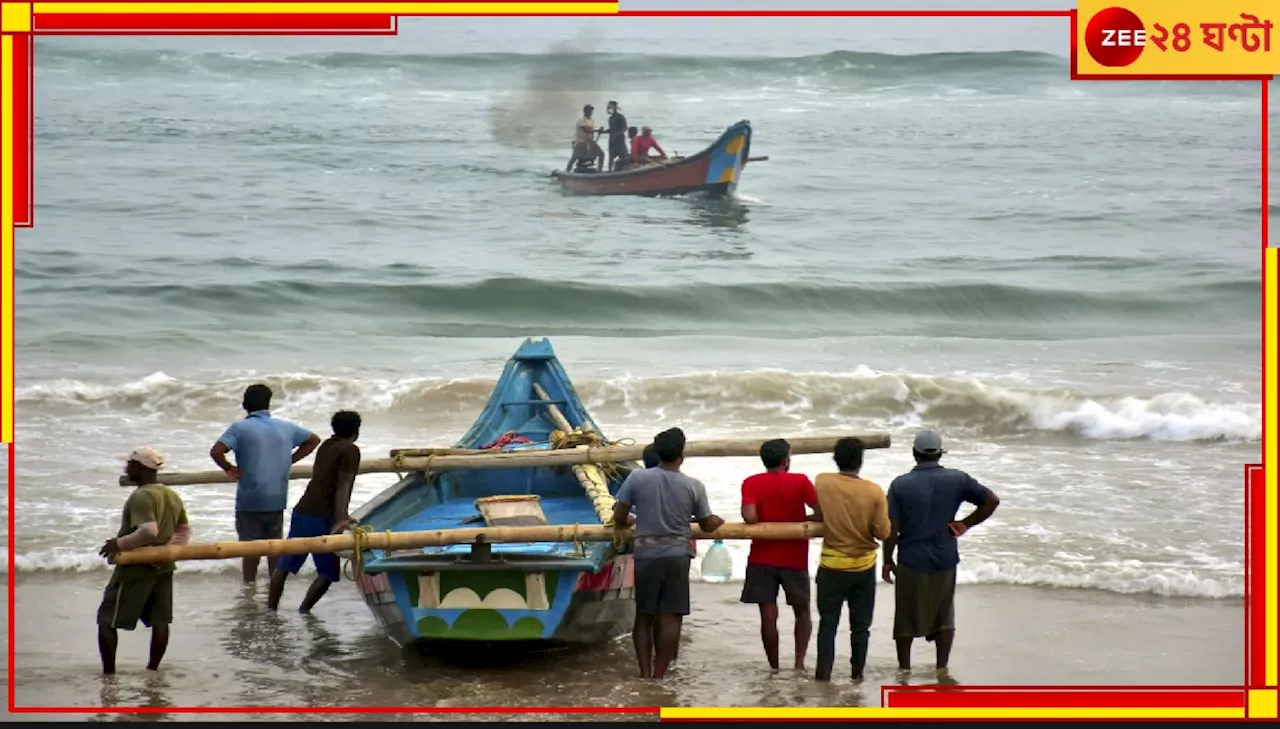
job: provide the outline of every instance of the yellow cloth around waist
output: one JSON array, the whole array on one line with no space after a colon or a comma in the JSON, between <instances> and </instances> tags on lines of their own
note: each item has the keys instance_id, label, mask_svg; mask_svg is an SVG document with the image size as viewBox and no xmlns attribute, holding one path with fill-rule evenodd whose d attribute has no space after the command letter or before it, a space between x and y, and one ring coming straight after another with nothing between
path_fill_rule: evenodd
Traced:
<instances>
[{"instance_id":1,"label":"yellow cloth around waist","mask_svg":"<svg viewBox=\"0 0 1280 729\"><path fill-rule=\"evenodd\" d=\"M820 566L832 570L858 572L873 569L877 562L876 552L872 551L862 556L853 557L837 551L824 545L820 554Z\"/></svg>"}]
</instances>

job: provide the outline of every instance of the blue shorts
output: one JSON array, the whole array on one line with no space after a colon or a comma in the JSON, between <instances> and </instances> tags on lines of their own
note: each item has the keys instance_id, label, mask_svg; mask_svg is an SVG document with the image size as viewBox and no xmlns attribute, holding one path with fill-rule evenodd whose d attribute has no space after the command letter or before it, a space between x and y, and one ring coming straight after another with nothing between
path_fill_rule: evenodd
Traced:
<instances>
[{"instance_id":1,"label":"blue shorts","mask_svg":"<svg viewBox=\"0 0 1280 729\"><path fill-rule=\"evenodd\" d=\"M288 538L301 538L325 536L330 535L336 524L335 519L317 517L295 512L291 516ZM340 581L340 561L336 554L328 553L310 554L318 575L333 582ZM285 555L279 558L276 568L296 575L305 562L308 555Z\"/></svg>"}]
</instances>

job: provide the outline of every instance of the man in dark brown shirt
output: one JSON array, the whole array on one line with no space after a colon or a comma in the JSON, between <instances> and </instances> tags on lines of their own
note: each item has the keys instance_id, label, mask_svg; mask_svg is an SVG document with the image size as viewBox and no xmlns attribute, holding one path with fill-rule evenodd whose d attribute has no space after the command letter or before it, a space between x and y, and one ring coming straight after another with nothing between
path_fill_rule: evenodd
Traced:
<instances>
[{"instance_id":1,"label":"man in dark brown shirt","mask_svg":"<svg viewBox=\"0 0 1280 729\"><path fill-rule=\"evenodd\" d=\"M341 533L350 526L348 507L361 456L360 450L355 443L359 434L361 419L357 412L340 411L331 418L333 436L322 443L316 451L313 475L303 495L293 509L288 538L315 537ZM318 575L309 588L299 610L307 614L333 583L340 580L340 562L336 554L311 554ZM277 610L288 575L298 573L308 555L283 555L271 577L268 599L268 609Z\"/></svg>"}]
</instances>

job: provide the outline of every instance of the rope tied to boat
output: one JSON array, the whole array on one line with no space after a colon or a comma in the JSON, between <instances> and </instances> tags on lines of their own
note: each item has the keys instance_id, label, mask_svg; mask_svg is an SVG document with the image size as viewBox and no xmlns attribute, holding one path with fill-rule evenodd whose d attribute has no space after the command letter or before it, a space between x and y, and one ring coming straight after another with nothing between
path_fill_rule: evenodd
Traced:
<instances>
[{"instance_id":1,"label":"rope tied to boat","mask_svg":"<svg viewBox=\"0 0 1280 729\"><path fill-rule=\"evenodd\" d=\"M574 527L573 541L575 549L574 554L577 556L585 556L585 550L583 547L580 536L580 524L575 522Z\"/></svg>"},{"instance_id":2,"label":"rope tied to boat","mask_svg":"<svg viewBox=\"0 0 1280 729\"><path fill-rule=\"evenodd\" d=\"M369 537L373 532L372 528L366 525L353 525L352 529L353 541L353 551L352 558L347 562L350 569L349 578L356 582L364 576L364 560L363 555L364 551L373 549L369 544ZM387 547L385 551L389 552L392 530L389 529L385 532L387 536Z\"/></svg>"},{"instance_id":3,"label":"rope tied to boat","mask_svg":"<svg viewBox=\"0 0 1280 729\"><path fill-rule=\"evenodd\" d=\"M608 484L612 479L620 477L623 473L622 468L610 458L610 449L616 445L629 445L623 440L609 442L589 427L579 427L568 431L560 429L552 430L548 437L548 443L555 449L570 449L584 447L601 447L605 449L605 463L577 465L573 466L574 473L589 498L601 524L608 526L613 523L612 513L616 502L609 492Z\"/></svg>"}]
</instances>

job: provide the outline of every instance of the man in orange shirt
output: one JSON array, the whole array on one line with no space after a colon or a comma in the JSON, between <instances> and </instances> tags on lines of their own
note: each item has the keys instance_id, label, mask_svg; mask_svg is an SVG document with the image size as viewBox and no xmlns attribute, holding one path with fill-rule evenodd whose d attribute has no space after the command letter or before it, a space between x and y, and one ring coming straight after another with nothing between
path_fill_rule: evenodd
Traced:
<instances>
[{"instance_id":1,"label":"man in orange shirt","mask_svg":"<svg viewBox=\"0 0 1280 729\"><path fill-rule=\"evenodd\" d=\"M844 438L836 443L833 456L839 472L820 474L816 480L815 488L824 523L825 534L816 579L819 622L816 680L829 682L834 664L835 642L843 605L849 604L852 678L858 682L863 676L875 603L876 580L875 575L877 541L889 538L891 528L886 495L880 486L858 476L863 463L864 446L858 439Z\"/></svg>"},{"instance_id":2,"label":"man in orange shirt","mask_svg":"<svg viewBox=\"0 0 1280 729\"><path fill-rule=\"evenodd\" d=\"M780 586L795 614L795 669L802 671L811 632L808 539L790 540L761 539L752 540L741 599L741 603L758 604L761 617L761 636L767 658L772 669L779 670L779 648L777 595ZM745 523L821 521L821 513L812 483L806 475L790 472L790 446L784 439L763 442L759 454L767 472L748 477L742 484L742 516ZM806 506L815 510L812 518L806 512Z\"/></svg>"}]
</instances>

